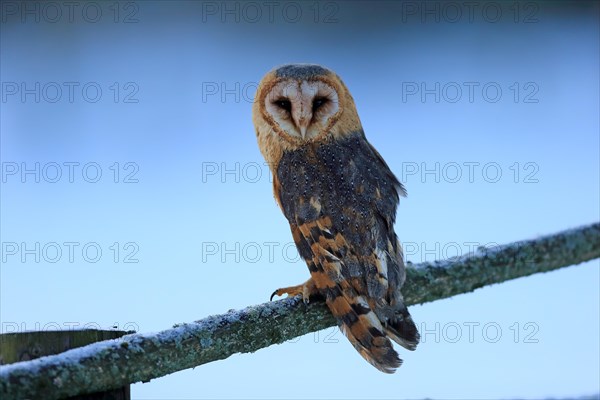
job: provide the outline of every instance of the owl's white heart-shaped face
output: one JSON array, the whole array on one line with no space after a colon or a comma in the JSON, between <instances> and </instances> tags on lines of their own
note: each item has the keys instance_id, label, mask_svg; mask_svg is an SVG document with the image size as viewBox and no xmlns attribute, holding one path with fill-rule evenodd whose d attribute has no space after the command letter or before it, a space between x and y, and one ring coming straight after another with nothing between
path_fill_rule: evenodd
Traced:
<instances>
[{"instance_id":1,"label":"owl's white heart-shaped face","mask_svg":"<svg viewBox=\"0 0 600 400\"><path fill-rule=\"evenodd\" d=\"M340 108L338 93L333 87L320 80L299 80L290 78L281 80L274 85L264 98L264 109L284 134L289 136L294 140L309 141L320 135L328 127L330 119L337 114Z\"/></svg>"},{"instance_id":2,"label":"owl's white heart-shaped face","mask_svg":"<svg viewBox=\"0 0 600 400\"><path fill-rule=\"evenodd\" d=\"M321 143L339 140L354 134L363 134L362 127L353 98L339 76L327 68L313 64L289 64L278 67L267 73L259 83L252 111L252 117L260 150L270 165L277 165L284 152L302 148L307 145L317 146Z\"/></svg>"}]
</instances>

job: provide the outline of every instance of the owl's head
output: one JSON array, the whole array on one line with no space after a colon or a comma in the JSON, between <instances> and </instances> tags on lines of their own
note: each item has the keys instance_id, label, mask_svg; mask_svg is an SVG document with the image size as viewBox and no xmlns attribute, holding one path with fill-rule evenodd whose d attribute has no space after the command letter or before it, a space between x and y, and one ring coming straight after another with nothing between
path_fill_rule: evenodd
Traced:
<instances>
[{"instance_id":1,"label":"owl's head","mask_svg":"<svg viewBox=\"0 0 600 400\"><path fill-rule=\"evenodd\" d=\"M297 148L307 143L340 136L361 129L361 126L352 97L341 79L332 71L322 66L311 64L290 64L276 68L265 75L258 86L253 108L253 119L261 149L266 158L265 151L273 151L277 149L264 149L265 146L279 145L281 150Z\"/></svg>"}]
</instances>

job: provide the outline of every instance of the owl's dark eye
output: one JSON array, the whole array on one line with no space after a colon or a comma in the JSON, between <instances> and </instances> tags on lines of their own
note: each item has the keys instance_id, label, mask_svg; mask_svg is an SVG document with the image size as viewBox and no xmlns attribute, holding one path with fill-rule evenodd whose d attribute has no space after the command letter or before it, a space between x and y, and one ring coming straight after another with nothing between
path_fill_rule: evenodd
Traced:
<instances>
[{"instance_id":1,"label":"owl's dark eye","mask_svg":"<svg viewBox=\"0 0 600 400\"><path fill-rule=\"evenodd\" d=\"M328 99L324 97L318 97L313 100L313 106L312 104L313 112L315 112L316 111L329 101L328 100Z\"/></svg>"},{"instance_id":2,"label":"owl's dark eye","mask_svg":"<svg viewBox=\"0 0 600 400\"><path fill-rule=\"evenodd\" d=\"M272 103L274 104L280 108L288 112L291 112L291 103L289 100L285 99L280 99L276 100Z\"/></svg>"}]
</instances>

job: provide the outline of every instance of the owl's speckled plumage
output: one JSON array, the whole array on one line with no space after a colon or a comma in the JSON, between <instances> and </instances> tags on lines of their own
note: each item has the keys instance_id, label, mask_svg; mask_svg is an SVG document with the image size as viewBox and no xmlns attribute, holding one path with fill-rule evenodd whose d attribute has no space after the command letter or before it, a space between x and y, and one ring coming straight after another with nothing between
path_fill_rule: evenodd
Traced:
<instances>
[{"instance_id":1,"label":"owl's speckled plumage","mask_svg":"<svg viewBox=\"0 0 600 400\"><path fill-rule=\"evenodd\" d=\"M386 373L392 373L402 362L392 345L390 339L410 350L415 350L419 340L418 331L404 303L400 290L406 278L402 252L393 227L400 194L405 196L405 190L380 155L366 139L351 95L341 79L331 71L318 65L294 64L277 68L267 74L260 83L254 104L253 117L260 150L272 169L275 197L289 223L300 255L307 263L311 277L305 284L277 290L275 294L302 295L307 302L311 294L322 295L341 329L360 354L375 367Z\"/></svg>"}]
</instances>

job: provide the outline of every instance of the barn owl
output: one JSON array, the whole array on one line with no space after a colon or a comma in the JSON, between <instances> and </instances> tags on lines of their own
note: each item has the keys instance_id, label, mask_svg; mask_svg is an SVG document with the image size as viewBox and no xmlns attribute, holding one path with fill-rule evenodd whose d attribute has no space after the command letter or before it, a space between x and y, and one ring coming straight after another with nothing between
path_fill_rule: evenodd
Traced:
<instances>
[{"instance_id":1,"label":"barn owl","mask_svg":"<svg viewBox=\"0 0 600 400\"><path fill-rule=\"evenodd\" d=\"M307 303L312 295L321 296L336 319L341 330L364 359L383 372L392 373L403 363L389 339L412 351L419 343L419 333L406 307L400 290L405 280L405 269L402 250L393 228L399 197L407 193L381 156L366 139L352 96L340 78L332 71L319 65L293 64L279 67L266 74L259 84L253 106L253 120L260 150L270 167L273 176L274 196L290 225L292 235L300 255L307 263L311 276L305 283L276 290L273 295L301 296Z\"/></svg>"}]
</instances>

